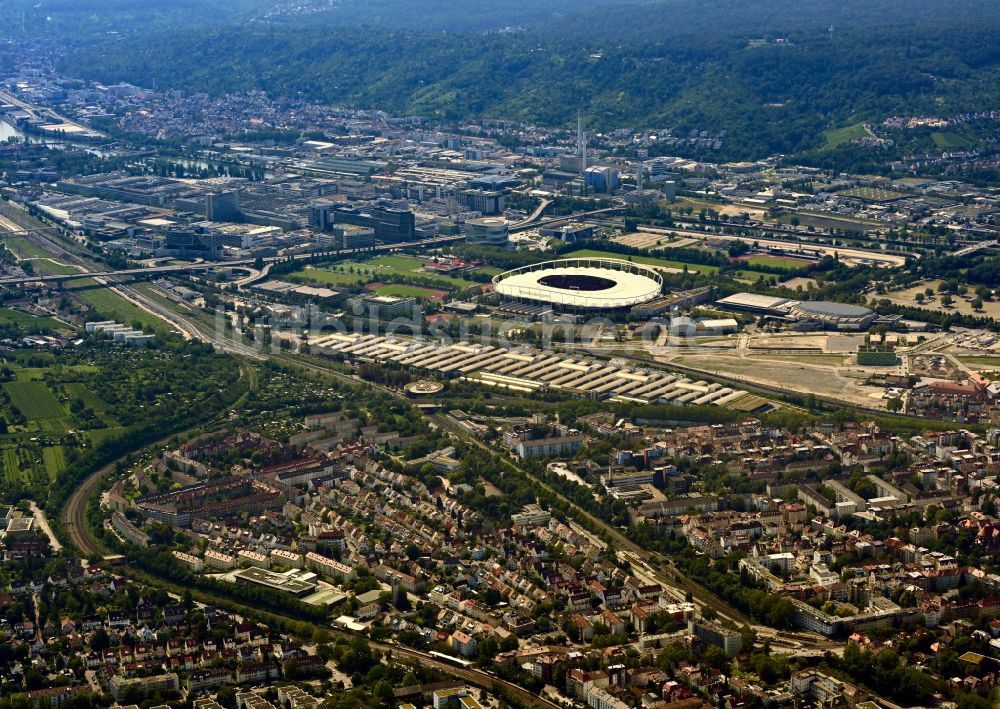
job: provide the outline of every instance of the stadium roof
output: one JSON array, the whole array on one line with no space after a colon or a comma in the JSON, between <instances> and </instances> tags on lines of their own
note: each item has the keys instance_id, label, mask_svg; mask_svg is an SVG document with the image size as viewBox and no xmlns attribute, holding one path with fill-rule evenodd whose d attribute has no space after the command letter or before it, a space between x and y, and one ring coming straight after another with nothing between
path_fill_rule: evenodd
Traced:
<instances>
[{"instance_id":1,"label":"stadium roof","mask_svg":"<svg viewBox=\"0 0 1000 709\"><path fill-rule=\"evenodd\" d=\"M796 304L796 310L806 314L813 314L819 316L846 318L862 318L871 314L871 310L865 307L848 304L826 301L804 301Z\"/></svg>"},{"instance_id":2,"label":"stadium roof","mask_svg":"<svg viewBox=\"0 0 1000 709\"><path fill-rule=\"evenodd\" d=\"M788 300L790 299L744 292L731 295L718 300L717 303L724 306L757 310L776 310L786 308L795 301Z\"/></svg>"},{"instance_id":3,"label":"stadium roof","mask_svg":"<svg viewBox=\"0 0 1000 709\"><path fill-rule=\"evenodd\" d=\"M496 275L493 280L495 292L508 298L534 301L585 309L610 309L628 307L654 299L660 295L662 287L662 276L651 268L622 260L597 258L568 258L531 265Z\"/></svg>"}]
</instances>

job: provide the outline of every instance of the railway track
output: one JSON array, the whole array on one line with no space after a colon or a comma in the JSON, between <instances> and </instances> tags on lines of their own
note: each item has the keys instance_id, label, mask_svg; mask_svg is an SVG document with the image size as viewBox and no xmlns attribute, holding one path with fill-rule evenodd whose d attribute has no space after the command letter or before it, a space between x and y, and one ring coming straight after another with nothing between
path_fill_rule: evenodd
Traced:
<instances>
[{"instance_id":1,"label":"railway track","mask_svg":"<svg viewBox=\"0 0 1000 709\"><path fill-rule=\"evenodd\" d=\"M257 360L271 359L357 385L359 380L326 367L282 354L262 352L239 341L221 337L208 326L162 305L139 291L119 284L113 285L101 283L170 324L188 337L198 337L231 354ZM525 475L554 495L563 499L594 528L599 529L614 540L620 550L628 551L642 561L654 578L662 584L688 593L703 606L710 607L723 617L745 625L755 625L751 619L684 575L668 558L665 563L672 573L669 580L650 564L652 555L633 542L616 529L574 504L545 482L522 470ZM72 494L61 514L62 524L74 546L89 556L101 554L100 548L86 527L86 507L106 475L116 469L117 460L89 475ZM31 236L42 246L82 268L89 266L84 261L50 238L36 232ZM461 431L455 431L461 438L491 454L495 452L480 441ZM402 394L382 385L365 383L394 398L404 399ZM511 691L518 690L536 701L542 699L510 684ZM175 433L156 442L153 446L164 445ZM392 647L402 652L404 648Z\"/></svg>"}]
</instances>

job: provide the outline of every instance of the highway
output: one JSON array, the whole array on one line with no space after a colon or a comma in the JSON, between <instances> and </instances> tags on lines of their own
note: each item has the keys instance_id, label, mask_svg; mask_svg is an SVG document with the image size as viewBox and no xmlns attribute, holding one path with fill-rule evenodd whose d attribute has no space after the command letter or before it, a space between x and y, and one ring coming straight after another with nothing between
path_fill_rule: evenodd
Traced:
<instances>
[{"instance_id":1,"label":"highway","mask_svg":"<svg viewBox=\"0 0 1000 709\"><path fill-rule=\"evenodd\" d=\"M152 275L210 270L221 268L253 266L257 259L242 259L225 261L204 261L180 264L113 270L94 271L82 270L78 273L64 274L35 275L13 278L0 278L0 287L57 282L87 278L119 278L144 277ZM266 265L289 261L306 260L320 256L338 257L425 247L432 247L463 240L465 235L448 235L414 241L390 244L383 244L364 249L347 249L319 253L307 252L288 255L269 257L262 259ZM55 244L61 255L69 252L55 242L39 233L42 230L25 230L13 231L7 228L7 232L42 240L49 244Z\"/></svg>"},{"instance_id":2,"label":"highway","mask_svg":"<svg viewBox=\"0 0 1000 709\"><path fill-rule=\"evenodd\" d=\"M960 257L973 254L980 250L988 249L997 247L999 242L995 240L989 240L975 243L964 247L948 255L955 257Z\"/></svg>"},{"instance_id":3,"label":"highway","mask_svg":"<svg viewBox=\"0 0 1000 709\"><path fill-rule=\"evenodd\" d=\"M540 221L532 221L527 219L515 225L510 226L510 233L516 233L553 224L586 218L598 215L620 212L624 211L626 207L611 207L579 213L554 217ZM540 214L539 209L535 211Z\"/></svg>"},{"instance_id":4,"label":"highway","mask_svg":"<svg viewBox=\"0 0 1000 709\"><path fill-rule=\"evenodd\" d=\"M534 211L524 219L514 224L510 224L510 228L515 229L528 226L538 220L552 202L553 200L543 199Z\"/></svg>"}]
</instances>

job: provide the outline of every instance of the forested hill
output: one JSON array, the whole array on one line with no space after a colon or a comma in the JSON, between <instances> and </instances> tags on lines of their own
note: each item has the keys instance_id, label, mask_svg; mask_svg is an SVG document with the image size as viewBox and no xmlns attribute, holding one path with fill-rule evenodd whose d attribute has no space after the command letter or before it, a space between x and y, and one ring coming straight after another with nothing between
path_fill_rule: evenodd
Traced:
<instances>
[{"instance_id":1,"label":"forested hill","mask_svg":"<svg viewBox=\"0 0 1000 709\"><path fill-rule=\"evenodd\" d=\"M70 54L62 63L63 70L85 77L218 93L254 89L336 103L449 118L502 116L568 127L580 108L591 128L660 127L728 132L725 155L750 158L777 152L791 153L818 148L826 129L897 114L950 114L1000 107L1000 3L983 0L842 0L659 0L655 2L623 4L542 20L530 29L513 33L415 32L384 27L348 28L320 21L322 14L307 23L248 23L188 31L170 31L94 43ZM393 1L412 9L404 0L377 0L380 8Z\"/></svg>"}]
</instances>

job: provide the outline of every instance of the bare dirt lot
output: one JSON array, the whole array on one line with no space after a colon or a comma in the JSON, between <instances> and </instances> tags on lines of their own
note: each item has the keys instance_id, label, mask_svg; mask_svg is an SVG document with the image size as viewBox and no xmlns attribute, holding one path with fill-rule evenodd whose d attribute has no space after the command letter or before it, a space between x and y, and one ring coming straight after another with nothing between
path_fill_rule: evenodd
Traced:
<instances>
[{"instance_id":1,"label":"bare dirt lot","mask_svg":"<svg viewBox=\"0 0 1000 709\"><path fill-rule=\"evenodd\" d=\"M795 290L799 285L803 291L807 291L811 287L815 287L816 283L815 279L806 277L795 277L781 283L782 286Z\"/></svg>"},{"instance_id":2,"label":"bare dirt lot","mask_svg":"<svg viewBox=\"0 0 1000 709\"><path fill-rule=\"evenodd\" d=\"M676 363L711 373L738 377L747 381L805 394L812 393L870 407L882 408L882 389L864 386L863 381L871 375L871 370L855 366L849 367L834 362L830 355L819 355L811 362L808 355L800 355L790 358L777 358L767 355L740 356L721 354L680 355L672 358Z\"/></svg>"}]
</instances>

